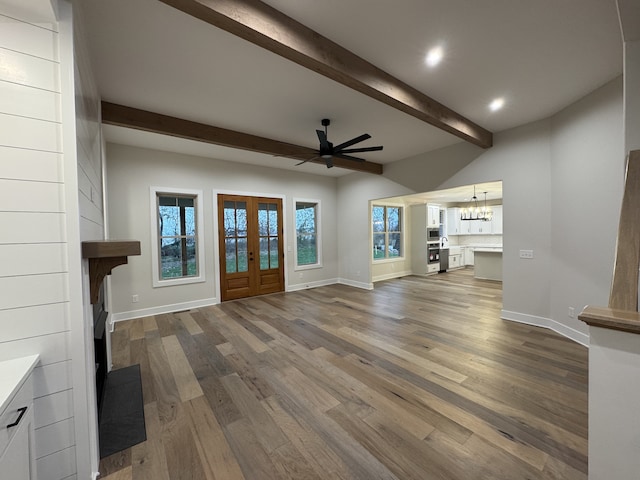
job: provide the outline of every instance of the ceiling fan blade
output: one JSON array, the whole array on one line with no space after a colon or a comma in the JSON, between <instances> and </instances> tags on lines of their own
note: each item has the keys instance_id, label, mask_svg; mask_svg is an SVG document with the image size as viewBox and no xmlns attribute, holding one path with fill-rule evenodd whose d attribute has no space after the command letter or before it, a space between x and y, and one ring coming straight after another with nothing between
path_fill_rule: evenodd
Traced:
<instances>
[{"instance_id":1,"label":"ceiling fan blade","mask_svg":"<svg viewBox=\"0 0 640 480\"><path fill-rule=\"evenodd\" d=\"M318 156L316 156L302 161L296 164L295 166L298 166L303 164L317 159L321 157Z\"/></svg>"},{"instance_id":2,"label":"ceiling fan blade","mask_svg":"<svg viewBox=\"0 0 640 480\"><path fill-rule=\"evenodd\" d=\"M333 156L349 160L360 162L365 162L366 160L364 159L348 155L342 154L344 153L336 152L338 153L334 153Z\"/></svg>"},{"instance_id":3,"label":"ceiling fan blade","mask_svg":"<svg viewBox=\"0 0 640 480\"><path fill-rule=\"evenodd\" d=\"M327 137L326 133L324 131L320 130L316 130L317 134L320 144L320 148L321 150L325 149L329 149L330 147Z\"/></svg>"},{"instance_id":4,"label":"ceiling fan blade","mask_svg":"<svg viewBox=\"0 0 640 480\"><path fill-rule=\"evenodd\" d=\"M370 135L365 133L361 135L343 143L334 147L334 150L337 150L348 147L355 144L371 138L371 136Z\"/></svg>"},{"instance_id":5,"label":"ceiling fan blade","mask_svg":"<svg viewBox=\"0 0 640 480\"><path fill-rule=\"evenodd\" d=\"M335 153L355 153L362 152L379 151L383 150L383 146L375 146L373 147L367 147L348 149L344 149L337 152Z\"/></svg>"}]
</instances>

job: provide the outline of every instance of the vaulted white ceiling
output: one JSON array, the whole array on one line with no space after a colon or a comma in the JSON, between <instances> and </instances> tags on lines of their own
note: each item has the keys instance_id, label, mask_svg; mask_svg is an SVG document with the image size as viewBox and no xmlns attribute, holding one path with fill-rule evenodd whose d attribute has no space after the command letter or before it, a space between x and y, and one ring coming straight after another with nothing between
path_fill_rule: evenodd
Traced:
<instances>
[{"instance_id":1,"label":"vaulted white ceiling","mask_svg":"<svg viewBox=\"0 0 640 480\"><path fill-rule=\"evenodd\" d=\"M489 130L497 132L550 116L622 73L622 44L615 0L400 0L393 2L386 0L269 0L265 2ZM357 146L384 145L384 150L361 155L368 160L386 164L455 143L462 140L175 9L157 0L84 0L84 15L94 71L101 95L107 101L283 141L317 149L316 133L322 118L330 118L329 139L336 144L366 132L374 138ZM177 139L110 126L105 131L109 141L335 176L351 173L343 169L307 164L297 167L295 160ZM430 69L423 61L428 48L442 44L446 56L439 66ZM491 113L487 104L499 95L505 98L505 108Z\"/></svg>"}]
</instances>

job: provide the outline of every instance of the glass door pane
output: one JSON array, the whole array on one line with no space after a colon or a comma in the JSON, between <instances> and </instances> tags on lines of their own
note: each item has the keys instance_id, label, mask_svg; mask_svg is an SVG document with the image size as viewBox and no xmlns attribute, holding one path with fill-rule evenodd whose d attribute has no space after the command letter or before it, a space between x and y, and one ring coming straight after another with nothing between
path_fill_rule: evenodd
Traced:
<instances>
[{"instance_id":1,"label":"glass door pane","mask_svg":"<svg viewBox=\"0 0 640 480\"><path fill-rule=\"evenodd\" d=\"M278 208L276 204L266 203L258 203L258 227L260 251L260 269L263 270L278 268L278 233L279 229L278 220Z\"/></svg>"},{"instance_id":2,"label":"glass door pane","mask_svg":"<svg viewBox=\"0 0 640 480\"><path fill-rule=\"evenodd\" d=\"M247 230L247 202L224 201L224 225L225 247L225 255L226 273L244 272L248 271Z\"/></svg>"}]
</instances>

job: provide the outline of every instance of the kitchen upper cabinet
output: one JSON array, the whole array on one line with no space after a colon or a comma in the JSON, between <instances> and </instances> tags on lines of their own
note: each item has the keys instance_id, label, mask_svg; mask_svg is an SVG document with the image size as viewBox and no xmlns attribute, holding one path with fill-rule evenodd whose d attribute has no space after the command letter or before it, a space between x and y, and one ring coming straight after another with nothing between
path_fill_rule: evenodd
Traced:
<instances>
[{"instance_id":1,"label":"kitchen upper cabinet","mask_svg":"<svg viewBox=\"0 0 640 480\"><path fill-rule=\"evenodd\" d=\"M474 235L486 235L492 233L492 222L488 221L476 220L473 220L464 222L470 224L469 229L469 234Z\"/></svg>"},{"instance_id":2,"label":"kitchen upper cabinet","mask_svg":"<svg viewBox=\"0 0 640 480\"><path fill-rule=\"evenodd\" d=\"M448 235L486 235L497 234L501 235L503 231L502 225L503 221L503 205L491 206L493 213L493 217L491 221L473 220L460 220L460 207L447 208L447 230Z\"/></svg>"},{"instance_id":3,"label":"kitchen upper cabinet","mask_svg":"<svg viewBox=\"0 0 640 480\"><path fill-rule=\"evenodd\" d=\"M456 208L447 208L447 236L461 235L462 233L461 229L460 212L460 208L454 207Z\"/></svg>"},{"instance_id":4,"label":"kitchen upper cabinet","mask_svg":"<svg viewBox=\"0 0 640 480\"><path fill-rule=\"evenodd\" d=\"M429 204L427 207L427 227L433 227L438 228L440 225L440 209L439 205L433 205Z\"/></svg>"},{"instance_id":5,"label":"kitchen upper cabinet","mask_svg":"<svg viewBox=\"0 0 640 480\"><path fill-rule=\"evenodd\" d=\"M503 234L503 205L498 205L493 207L492 208L493 212L493 216L491 224L492 224L492 234Z\"/></svg>"}]
</instances>

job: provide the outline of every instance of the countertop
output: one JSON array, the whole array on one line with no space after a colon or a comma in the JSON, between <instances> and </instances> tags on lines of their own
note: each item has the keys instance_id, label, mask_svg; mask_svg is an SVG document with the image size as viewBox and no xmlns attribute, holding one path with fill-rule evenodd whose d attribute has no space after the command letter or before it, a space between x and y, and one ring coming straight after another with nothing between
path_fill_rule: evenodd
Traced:
<instances>
[{"instance_id":1,"label":"countertop","mask_svg":"<svg viewBox=\"0 0 640 480\"><path fill-rule=\"evenodd\" d=\"M39 359L39 355L33 355L0 362L0 413L4 412L8 405L36 365Z\"/></svg>"},{"instance_id":2,"label":"countertop","mask_svg":"<svg viewBox=\"0 0 640 480\"><path fill-rule=\"evenodd\" d=\"M476 245L471 244L467 245L449 245L450 254L457 254L461 253L461 248L469 248L476 252L487 252L502 253L503 249L502 244L488 244Z\"/></svg>"}]
</instances>

